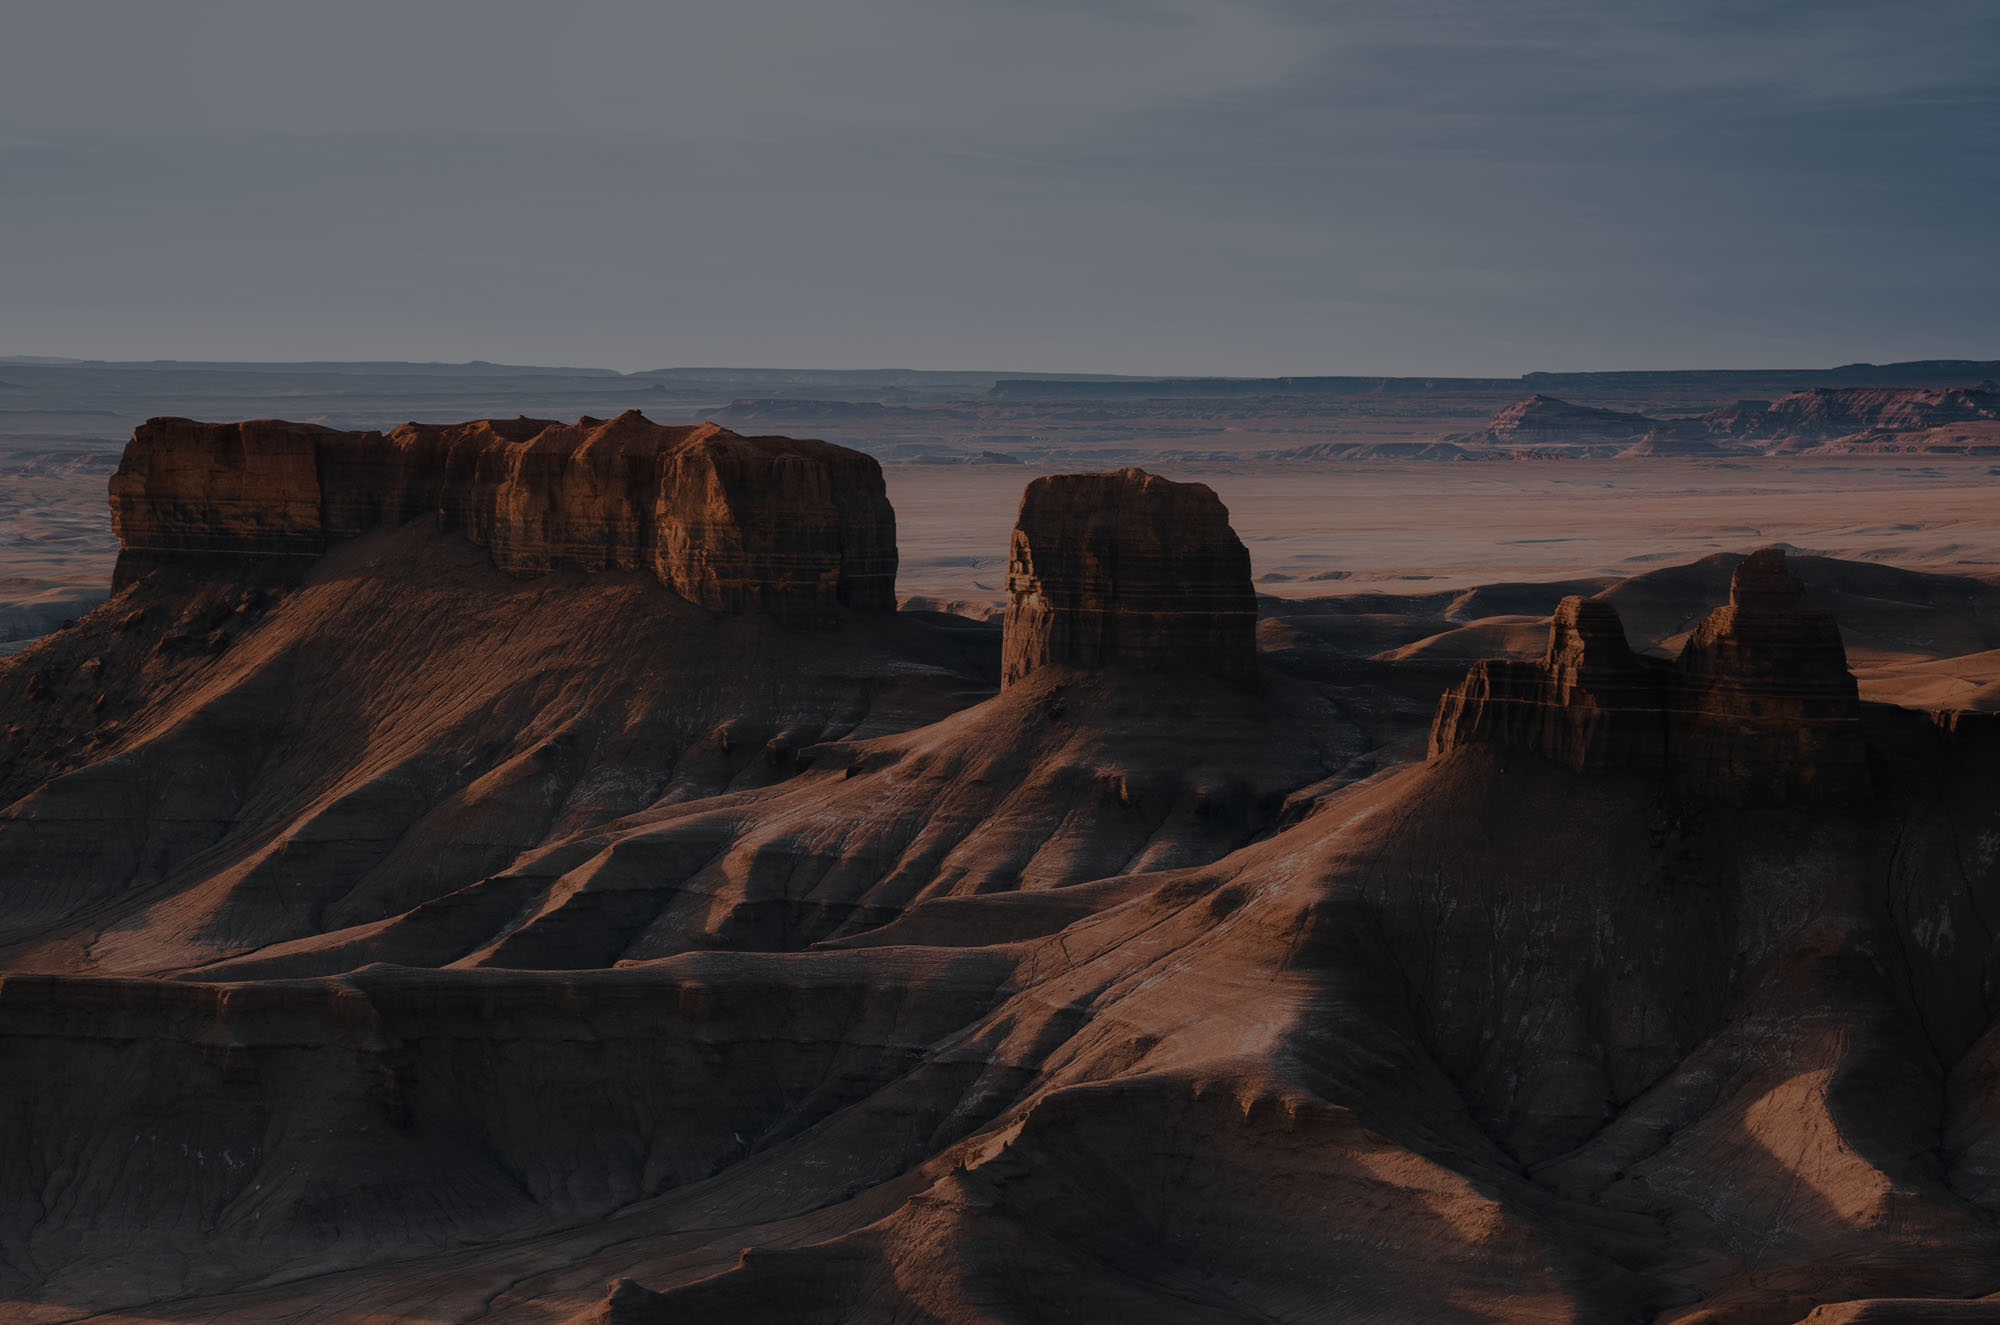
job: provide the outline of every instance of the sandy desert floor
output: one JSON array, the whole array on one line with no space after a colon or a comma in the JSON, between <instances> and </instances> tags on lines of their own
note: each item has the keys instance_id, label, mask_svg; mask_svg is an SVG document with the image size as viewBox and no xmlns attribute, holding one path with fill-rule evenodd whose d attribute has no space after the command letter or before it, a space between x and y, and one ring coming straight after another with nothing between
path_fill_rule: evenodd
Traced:
<instances>
[{"instance_id":1,"label":"sandy desert floor","mask_svg":"<svg viewBox=\"0 0 2000 1325\"><path fill-rule=\"evenodd\" d=\"M1220 494L1251 553L1259 592L1289 597L1372 591L1405 593L1505 580L1553 580L1588 574L1625 574L1718 552L1783 542L1819 554L1956 574L2000 574L2000 468L1990 457L1882 460L1616 460L1439 464L1420 462L1161 464L1157 471L1173 479L1205 481ZM997 604L1004 590L1007 541L1022 487L1034 472L1024 467L891 465L886 473L899 524L901 594Z\"/></svg>"},{"instance_id":2,"label":"sandy desert floor","mask_svg":"<svg viewBox=\"0 0 2000 1325\"><path fill-rule=\"evenodd\" d=\"M65 620L79 616L105 596L117 547L110 525L105 485L117 456L103 453L0 452L0 654L8 653Z\"/></svg>"}]
</instances>

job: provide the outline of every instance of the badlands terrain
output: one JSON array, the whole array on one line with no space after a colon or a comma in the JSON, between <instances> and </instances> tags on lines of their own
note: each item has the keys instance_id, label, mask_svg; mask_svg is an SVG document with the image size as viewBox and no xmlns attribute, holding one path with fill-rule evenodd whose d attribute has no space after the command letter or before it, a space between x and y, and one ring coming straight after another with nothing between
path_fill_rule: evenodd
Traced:
<instances>
[{"instance_id":1,"label":"badlands terrain","mask_svg":"<svg viewBox=\"0 0 2000 1325\"><path fill-rule=\"evenodd\" d=\"M136 419L122 444L61 412L62 367L0 366L31 398L4 494L18 598L90 590L19 625L0 692L0 1318L36 1322L1322 1321L1725 1322L2000 1320L2000 950L2000 460L1980 437L1992 365L1892 366L1870 375L1355 387L1106 379L758 383L704 410L686 378L660 377L669 408L629 399L630 378L459 372L433 399L521 405L469 423L395 425L385 367L305 422ZM227 403L253 373L103 366L104 419L162 382ZM521 410L598 394L558 421Z\"/></svg>"},{"instance_id":2,"label":"badlands terrain","mask_svg":"<svg viewBox=\"0 0 2000 1325\"><path fill-rule=\"evenodd\" d=\"M2000 403L2000 362L1936 362L1796 371L1541 373L1518 379L1414 378L1153 379L977 373L677 369L646 373L478 364L189 364L0 359L0 655L90 608L107 592L117 551L103 489L133 428L155 414L213 419L286 418L342 429L390 429L411 418L615 416L634 406L665 423L719 422L740 432L827 438L878 458L898 515L901 598L985 616L1003 607L1006 541L1022 485L1035 474L1143 467L1226 491L1233 522L1252 552L1258 593L1292 598L1342 591L1469 587L1491 579L1616 574L1765 541L1910 568L1972 574L2000 572Z\"/></svg>"}]
</instances>

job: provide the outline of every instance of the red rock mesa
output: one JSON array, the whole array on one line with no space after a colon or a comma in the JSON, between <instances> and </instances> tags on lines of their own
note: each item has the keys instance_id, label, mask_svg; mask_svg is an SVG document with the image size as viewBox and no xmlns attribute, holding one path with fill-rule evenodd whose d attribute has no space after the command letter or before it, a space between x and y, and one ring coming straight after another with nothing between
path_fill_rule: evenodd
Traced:
<instances>
[{"instance_id":1,"label":"red rock mesa","mask_svg":"<svg viewBox=\"0 0 2000 1325\"><path fill-rule=\"evenodd\" d=\"M896 559L893 515L877 463L865 454L820 442L737 435L715 425L664 428L632 410L612 421L584 418L574 425L524 418L439 426L407 424L389 433L349 433L277 420L215 425L161 417L138 428L111 483L113 522L122 547L117 580L122 586L162 561L217 555L317 556L329 542L428 514L489 550L496 567L520 577L559 568L648 570L676 593L714 612L760 611L800 620L834 607L892 610Z\"/></svg>"},{"instance_id":2,"label":"red rock mesa","mask_svg":"<svg viewBox=\"0 0 2000 1325\"><path fill-rule=\"evenodd\" d=\"M1256 604L1248 553L1229 525L1227 510L1211 489L1201 484L1171 482L1132 467L1114 473L1049 476L1036 479L1026 489L1011 542L1002 683L1011 685L1039 667L1057 663L1151 671L1191 668L1238 681L1254 681Z\"/></svg>"}]
</instances>

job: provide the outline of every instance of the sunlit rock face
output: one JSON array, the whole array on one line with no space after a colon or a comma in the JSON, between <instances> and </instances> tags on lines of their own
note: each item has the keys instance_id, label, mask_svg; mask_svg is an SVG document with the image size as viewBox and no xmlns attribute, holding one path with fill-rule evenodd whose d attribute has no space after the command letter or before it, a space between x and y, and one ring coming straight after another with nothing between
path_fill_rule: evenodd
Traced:
<instances>
[{"instance_id":1,"label":"sunlit rock face","mask_svg":"<svg viewBox=\"0 0 2000 1325\"><path fill-rule=\"evenodd\" d=\"M321 446L338 446L351 435L311 425L265 420L228 424L205 424L178 418L157 418L137 428L109 485L113 526L123 551L316 556L326 543L318 462Z\"/></svg>"},{"instance_id":2,"label":"sunlit rock face","mask_svg":"<svg viewBox=\"0 0 2000 1325\"><path fill-rule=\"evenodd\" d=\"M1256 678L1255 632L1256 606L1247 551L1230 526L1226 507L1206 485L1171 482L1132 467L1114 473L1044 476L1026 488L1011 542L1002 683L1012 684L1041 666L1057 664L1150 671L1191 669L1246 683Z\"/></svg>"},{"instance_id":3,"label":"sunlit rock face","mask_svg":"<svg viewBox=\"0 0 2000 1325\"><path fill-rule=\"evenodd\" d=\"M166 558L200 555L314 556L331 541L428 515L487 549L500 570L526 577L561 568L646 570L690 601L717 612L759 611L805 621L838 607L893 611L896 558L894 519L877 462L859 452L817 441L739 436L713 424L664 428L634 411L608 421L488 420L449 425L405 425L389 433L350 433L274 420L222 425L158 418L138 428L111 483L114 527L121 541L121 583Z\"/></svg>"},{"instance_id":4,"label":"sunlit rock face","mask_svg":"<svg viewBox=\"0 0 2000 1325\"><path fill-rule=\"evenodd\" d=\"M1828 614L1804 606L1804 585L1786 569L1783 549L1765 548L1748 556L1733 572L1730 603L1715 609L1696 627L1672 667L1632 654L1615 609L1606 601L1566 598L1553 618L1548 652L1540 662L1482 660L1441 700L1430 738L1433 758L1481 741L1531 751L1583 771L1614 768L1665 769L1684 794L1741 805L1850 802L1868 795L1869 781L1856 682L1849 671L1837 626Z\"/></svg>"}]
</instances>

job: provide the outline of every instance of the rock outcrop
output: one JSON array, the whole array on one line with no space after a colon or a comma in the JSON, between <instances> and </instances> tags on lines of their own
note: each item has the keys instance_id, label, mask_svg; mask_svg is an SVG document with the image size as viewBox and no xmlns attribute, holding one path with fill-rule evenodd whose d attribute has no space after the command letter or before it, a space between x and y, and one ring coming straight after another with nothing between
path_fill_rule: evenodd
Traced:
<instances>
[{"instance_id":1,"label":"rock outcrop","mask_svg":"<svg viewBox=\"0 0 2000 1325\"><path fill-rule=\"evenodd\" d=\"M1553 616L1547 651L1540 663L1491 658L1474 663L1465 681L1442 697L1430 738L1434 754L1477 741L1530 750L1581 771L1624 767L1661 768L1665 749L1660 665L1631 652L1615 607L1597 598L1564 597Z\"/></svg>"},{"instance_id":2,"label":"rock outcrop","mask_svg":"<svg viewBox=\"0 0 2000 1325\"><path fill-rule=\"evenodd\" d=\"M1765 803L1801 800L1852 800L1866 794L1869 777L1859 718L1858 687L1847 666L1839 630L1829 614L1804 607L1804 585L1786 567L1783 549L1765 548L1751 554L1734 569L1728 605L1714 609L1693 632L1679 656L1672 678L1670 747L1676 776L1686 788L1735 803Z\"/></svg>"},{"instance_id":3,"label":"rock outcrop","mask_svg":"<svg viewBox=\"0 0 2000 1325\"><path fill-rule=\"evenodd\" d=\"M443 426L407 424L385 435L272 421L220 424L156 418L137 429L111 485L113 521L122 548L117 581L124 584L163 560L236 555L316 557L333 541L429 515L488 549L497 568L529 577L558 568L647 570L684 598L717 612L760 611L803 621L837 607L893 610L896 557L893 517L877 462L862 453L817 441L739 436L713 424L664 428L633 411L609 421L490 420Z\"/></svg>"},{"instance_id":4,"label":"rock outcrop","mask_svg":"<svg viewBox=\"0 0 2000 1325\"><path fill-rule=\"evenodd\" d=\"M1498 410L1482 431L1449 439L1474 444L1511 447L1591 443L1632 442L1663 426L1661 421L1643 414L1579 405L1539 392Z\"/></svg>"},{"instance_id":5,"label":"rock outcrop","mask_svg":"<svg viewBox=\"0 0 2000 1325\"><path fill-rule=\"evenodd\" d=\"M1433 758L1476 742L1528 750L1583 771L1623 768L1666 770L1683 794L1741 805L1854 802L1868 795L1869 780L1856 681L1848 670L1838 627L1828 614L1805 607L1803 583L1786 569L1783 549L1766 547L1745 558L1733 571L1729 604L1715 609L1698 625L1671 667L1630 653L1615 607L1601 600L1566 598L1555 613L1546 657L1537 664L1491 658L1480 662L1440 702L1430 737Z\"/></svg>"},{"instance_id":6,"label":"rock outcrop","mask_svg":"<svg viewBox=\"0 0 2000 1325\"><path fill-rule=\"evenodd\" d=\"M229 424L206 424L179 418L154 418L137 428L109 484L112 521L122 552L236 554L316 556L325 550L326 534L319 474L319 450L353 443L363 437L313 425L266 420Z\"/></svg>"},{"instance_id":7,"label":"rock outcrop","mask_svg":"<svg viewBox=\"0 0 2000 1325\"><path fill-rule=\"evenodd\" d=\"M1171 482L1133 467L1113 473L1045 476L1028 484L1012 537L1004 627L1003 684L1010 685L1046 664L1153 671L1188 668L1246 683L1256 678L1256 605L1247 550L1229 525L1227 510L1211 489L1201 484Z\"/></svg>"}]
</instances>

